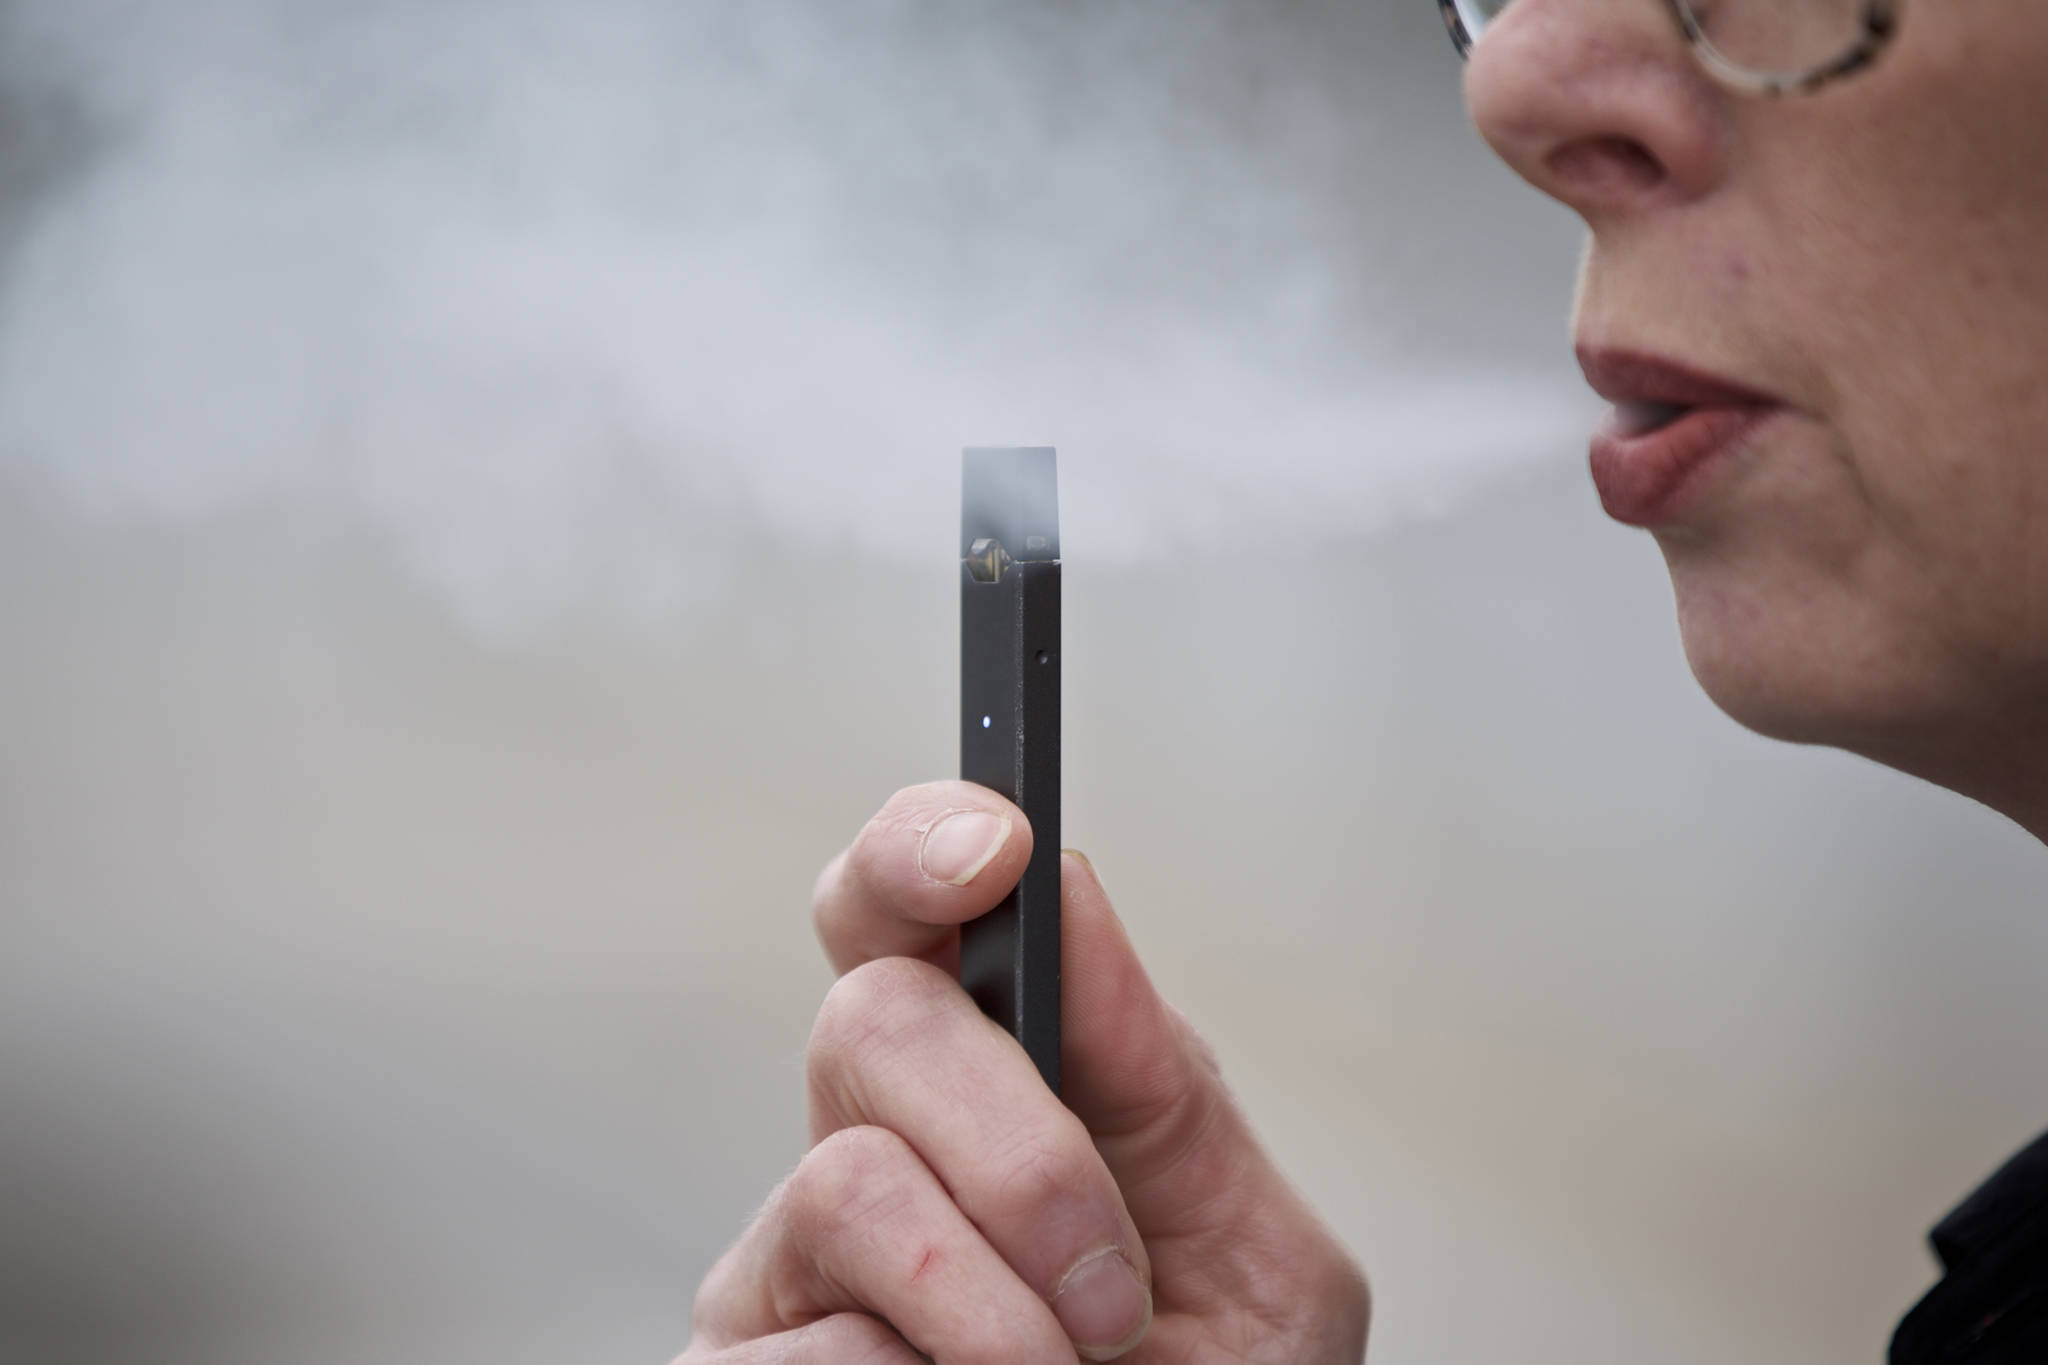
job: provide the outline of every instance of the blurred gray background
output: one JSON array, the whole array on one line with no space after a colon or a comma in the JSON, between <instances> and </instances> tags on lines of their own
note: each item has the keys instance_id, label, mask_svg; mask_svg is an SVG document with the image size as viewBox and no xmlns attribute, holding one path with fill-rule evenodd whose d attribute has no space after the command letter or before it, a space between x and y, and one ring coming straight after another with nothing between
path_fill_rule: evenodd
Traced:
<instances>
[{"instance_id":1,"label":"blurred gray background","mask_svg":"<svg viewBox=\"0 0 2048 1365\"><path fill-rule=\"evenodd\" d=\"M1426 0L837 0L292 3L0 0L0 1360L230 1365L667 1360L684 1346L693 1284L802 1149L801 1047L827 978L806 924L813 873L895 786L952 771L957 448L1010 441L1059 445L1067 528L1067 841L1091 852L1164 988L1210 1035L1272 1147L1373 1273L1375 1362L1871 1361L1930 1273L1923 1228L2048 1118L2048 936L2038 846L1984 810L1841 756L1765 744L1715 714L1685 674L1654 547L1603 520L1581 470L1588 414L1564 340L1575 225L1492 163L1462 121L1455 61Z\"/></svg>"}]
</instances>

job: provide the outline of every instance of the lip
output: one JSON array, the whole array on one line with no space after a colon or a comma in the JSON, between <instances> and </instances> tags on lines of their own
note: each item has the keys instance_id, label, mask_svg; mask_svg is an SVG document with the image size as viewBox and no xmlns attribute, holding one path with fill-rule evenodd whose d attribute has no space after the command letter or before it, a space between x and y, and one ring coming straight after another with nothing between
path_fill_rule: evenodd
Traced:
<instances>
[{"instance_id":1,"label":"lip","mask_svg":"<svg viewBox=\"0 0 2048 1365\"><path fill-rule=\"evenodd\" d=\"M1637 430L1618 408L1592 435L1589 452L1592 475L1605 511L1618 522L1650 528L1676 520L1718 460L1765 422L1787 408L1776 396L1705 371L1645 353L1582 345L1577 354L1588 384L1603 398L1618 404L1653 404L1686 408L1686 413L1650 431Z\"/></svg>"}]
</instances>

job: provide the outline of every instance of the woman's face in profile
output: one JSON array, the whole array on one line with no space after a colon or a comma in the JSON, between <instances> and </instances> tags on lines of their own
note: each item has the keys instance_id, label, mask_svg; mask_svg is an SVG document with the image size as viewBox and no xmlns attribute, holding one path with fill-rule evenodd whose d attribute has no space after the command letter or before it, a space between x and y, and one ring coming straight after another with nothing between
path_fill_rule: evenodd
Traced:
<instances>
[{"instance_id":1,"label":"woman's face in profile","mask_svg":"<svg viewBox=\"0 0 2048 1365\"><path fill-rule=\"evenodd\" d=\"M1648 356L1769 397L1779 404L1666 498L1628 508L1653 529L1670 565L1687 653L1703 686L1733 716L1766 733L1852 747L1932 775L1963 737L2005 728L2048 693L2048 7L2037 0L1904 0L1896 36L1873 66L1806 96L1740 94L1706 72L1661 0L1512 0L1472 52L1466 93L1479 130L1519 173L1579 213L1591 229L1577 300L1574 338L1591 367ZM1716 0L1720 3L1842 6L1840 0Z\"/></svg>"}]
</instances>

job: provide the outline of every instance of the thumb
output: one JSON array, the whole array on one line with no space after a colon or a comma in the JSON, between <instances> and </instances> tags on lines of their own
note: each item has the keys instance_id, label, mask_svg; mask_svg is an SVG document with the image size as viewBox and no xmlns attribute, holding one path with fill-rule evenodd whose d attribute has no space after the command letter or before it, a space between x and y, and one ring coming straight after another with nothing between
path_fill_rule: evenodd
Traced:
<instances>
[{"instance_id":1,"label":"thumb","mask_svg":"<svg viewBox=\"0 0 2048 1365\"><path fill-rule=\"evenodd\" d=\"M1063 1087L1065 1103L1088 1127L1147 1249L1155 1310L1146 1359L1212 1359L1220 1341L1236 1336L1265 1343L1259 1359L1330 1362L1362 1360L1371 1298L1356 1264L1264 1153L1223 1083L1210 1049L1153 988L1087 859L1068 852L1062 862Z\"/></svg>"},{"instance_id":2,"label":"thumb","mask_svg":"<svg viewBox=\"0 0 2048 1365\"><path fill-rule=\"evenodd\" d=\"M1143 1235L1187 1235L1209 1230L1189 1222L1222 1219L1243 1199L1265 1196L1274 1173L1225 1086L1210 1048L1153 986L1086 856L1070 850L1062 854L1062 1099L1090 1130Z\"/></svg>"}]
</instances>

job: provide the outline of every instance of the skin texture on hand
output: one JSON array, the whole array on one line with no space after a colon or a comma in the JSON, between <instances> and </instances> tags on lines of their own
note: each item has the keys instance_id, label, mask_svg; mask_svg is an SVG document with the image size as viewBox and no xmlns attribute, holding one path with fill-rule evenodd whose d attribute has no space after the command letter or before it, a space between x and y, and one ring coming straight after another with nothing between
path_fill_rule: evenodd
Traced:
<instances>
[{"instance_id":1,"label":"skin texture on hand","mask_svg":"<svg viewBox=\"0 0 2048 1365\"><path fill-rule=\"evenodd\" d=\"M808 1359L1016 1363L1120 1359L1147 1365L1355 1365L1363 1356L1370 1302L1355 1263L1271 1164L1223 1083L1212 1052L1152 987L1090 864L1074 853L1062 856L1064 1105L1047 1091L1017 1044L977 1011L951 977L960 924L999 902L1031 853L1023 815L990 791L956 782L899 792L820 878L813 912L827 956L841 973L815 1025L809 1059L813 1149L699 1291L689 1365ZM858 1337L885 1321L894 1331Z\"/></svg>"}]
</instances>

